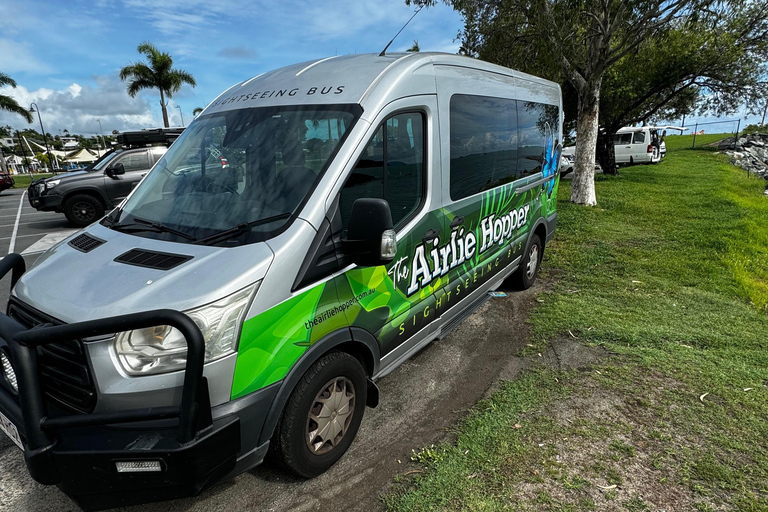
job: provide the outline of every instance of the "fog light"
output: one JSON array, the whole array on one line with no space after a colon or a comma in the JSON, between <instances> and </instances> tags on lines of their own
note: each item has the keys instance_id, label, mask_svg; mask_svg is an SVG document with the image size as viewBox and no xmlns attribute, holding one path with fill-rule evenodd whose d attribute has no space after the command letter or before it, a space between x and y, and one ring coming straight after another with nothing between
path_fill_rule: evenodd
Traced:
<instances>
[{"instance_id":1,"label":"fog light","mask_svg":"<svg viewBox=\"0 0 768 512\"><path fill-rule=\"evenodd\" d=\"M161 472L162 469L160 461L155 460L153 461L120 461L116 462L116 468L118 473L132 473L155 472Z\"/></svg>"},{"instance_id":2,"label":"fog light","mask_svg":"<svg viewBox=\"0 0 768 512\"><path fill-rule=\"evenodd\" d=\"M3 373L5 376L7 381L15 393L18 393L18 389L17 378L14 370L9 359L5 353L0 352L0 362L2 363Z\"/></svg>"}]
</instances>

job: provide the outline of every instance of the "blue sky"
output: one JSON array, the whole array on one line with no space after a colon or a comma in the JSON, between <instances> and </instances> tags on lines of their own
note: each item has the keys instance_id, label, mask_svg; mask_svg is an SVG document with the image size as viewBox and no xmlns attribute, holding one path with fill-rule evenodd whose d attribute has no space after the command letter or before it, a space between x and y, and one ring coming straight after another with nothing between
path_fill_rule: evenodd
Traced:
<instances>
[{"instance_id":1,"label":"blue sky","mask_svg":"<svg viewBox=\"0 0 768 512\"><path fill-rule=\"evenodd\" d=\"M130 99L118 77L120 67L143 58L135 51L138 44L148 40L174 57L175 66L192 73L199 84L195 90L186 85L171 101L169 114L172 125L181 125L178 105L188 125L195 107L203 107L229 86L263 72L289 64L339 54L379 52L414 12L403 0L283 0L278 2L263 0L0 0L0 70L11 75L20 87L0 89L1 94L9 94L24 106L35 100L41 108L46 131L55 134L66 128L74 133L97 134L100 119L104 132L162 126L157 91L148 91ZM459 44L455 39L463 24L460 15L441 3L418 14L390 48L394 51L406 50L417 38L422 50L456 52ZM17 116L0 112L0 125L23 126L24 122ZM701 127L708 132L735 130L735 122ZM742 111L726 119L742 119L742 125L761 121L758 116L746 117ZM685 122L692 128L696 121L717 121L713 118L690 117Z\"/></svg>"},{"instance_id":2,"label":"blue sky","mask_svg":"<svg viewBox=\"0 0 768 512\"><path fill-rule=\"evenodd\" d=\"M203 107L232 84L281 66L337 54L379 52L414 12L400 0L269 1L205 0L45 0L0 0L0 70L12 76L20 87L1 90L25 106L35 100L40 106L46 131L56 134L65 128L74 133L94 134L99 131L98 118L105 132L162 125L158 93L148 91L131 100L118 76L121 67L142 58L136 51L137 45L146 40L174 56L174 65L195 75L197 88L186 86L170 100L169 114L172 126L181 124L178 105L188 125L195 107ZM420 12L390 48L395 52L409 48L416 38L422 50L456 52L460 43L454 40L462 25L461 16L442 4ZM21 127L25 124L19 117L0 112L0 124Z\"/></svg>"}]
</instances>

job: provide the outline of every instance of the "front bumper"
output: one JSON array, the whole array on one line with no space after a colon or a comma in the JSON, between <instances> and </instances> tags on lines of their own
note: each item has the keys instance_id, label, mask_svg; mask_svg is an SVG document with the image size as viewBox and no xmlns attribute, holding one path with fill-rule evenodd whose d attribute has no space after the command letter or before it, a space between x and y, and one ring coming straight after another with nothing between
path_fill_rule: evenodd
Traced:
<instances>
[{"instance_id":1,"label":"front bumper","mask_svg":"<svg viewBox=\"0 0 768 512\"><path fill-rule=\"evenodd\" d=\"M54 211L58 212L61 211L63 199L60 195L48 193L40 194L36 189L35 182L28 189L28 200L30 205L34 208L40 211Z\"/></svg>"},{"instance_id":2,"label":"front bumper","mask_svg":"<svg viewBox=\"0 0 768 512\"><path fill-rule=\"evenodd\" d=\"M234 471L241 448L240 418L236 415L226 415L213 420L206 380L203 376L204 340L199 328L185 314L170 310L158 310L91 321L55 326L49 324L29 329L0 312L0 349L10 358L17 382L18 392L9 385L10 379L0 378L0 411L17 427L22 438L25 462L32 477L42 484L58 486L85 510L96 510L195 495L206 487ZM37 365L37 347L44 345L157 325L172 325L182 332L188 344L188 354L180 406L158 407L115 412L69 415L50 409L44 398ZM0 278L12 270L12 287L24 271L24 261L19 255L11 254L0 260ZM159 472L118 472L116 462L159 462Z\"/></svg>"}]
</instances>

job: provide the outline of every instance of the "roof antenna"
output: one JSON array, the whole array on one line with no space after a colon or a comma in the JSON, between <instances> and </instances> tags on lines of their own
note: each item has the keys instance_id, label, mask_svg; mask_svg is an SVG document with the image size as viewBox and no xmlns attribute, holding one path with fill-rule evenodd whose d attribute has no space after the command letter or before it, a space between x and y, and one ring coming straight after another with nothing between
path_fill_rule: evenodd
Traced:
<instances>
[{"instance_id":1,"label":"roof antenna","mask_svg":"<svg viewBox=\"0 0 768 512\"><path fill-rule=\"evenodd\" d=\"M412 16L403 26L386 46L378 56L381 57L385 56L385 52L394 41L397 37L406 27L419 12L423 9L426 4L424 4L416 10Z\"/></svg>"}]
</instances>

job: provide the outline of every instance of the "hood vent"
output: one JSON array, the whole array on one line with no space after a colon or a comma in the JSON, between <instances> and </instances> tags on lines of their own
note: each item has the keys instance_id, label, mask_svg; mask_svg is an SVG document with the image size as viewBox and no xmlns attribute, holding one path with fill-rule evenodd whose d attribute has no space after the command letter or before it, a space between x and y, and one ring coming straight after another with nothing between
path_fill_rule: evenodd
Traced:
<instances>
[{"instance_id":1,"label":"hood vent","mask_svg":"<svg viewBox=\"0 0 768 512\"><path fill-rule=\"evenodd\" d=\"M131 265L161 270L169 270L178 266L193 258L193 256L164 253L140 249L133 249L117 257L114 261Z\"/></svg>"},{"instance_id":2,"label":"hood vent","mask_svg":"<svg viewBox=\"0 0 768 512\"><path fill-rule=\"evenodd\" d=\"M86 233L83 233L68 242L68 245L84 253L89 252L101 245L105 243L105 241L94 237Z\"/></svg>"}]
</instances>

